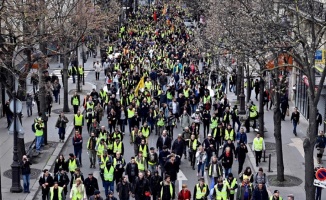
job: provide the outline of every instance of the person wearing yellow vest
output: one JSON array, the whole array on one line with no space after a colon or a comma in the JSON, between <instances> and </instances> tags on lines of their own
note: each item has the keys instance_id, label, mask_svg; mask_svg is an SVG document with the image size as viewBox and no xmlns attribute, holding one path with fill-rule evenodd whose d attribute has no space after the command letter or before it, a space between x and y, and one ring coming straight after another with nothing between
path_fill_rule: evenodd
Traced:
<instances>
[{"instance_id":1,"label":"person wearing yellow vest","mask_svg":"<svg viewBox=\"0 0 326 200\"><path fill-rule=\"evenodd\" d=\"M115 158L113 158L113 166L115 169L115 181L117 186L119 182L122 178L123 172L124 172L124 168L126 164L125 159L122 157L120 152L117 152L115 156Z\"/></svg>"},{"instance_id":2,"label":"person wearing yellow vest","mask_svg":"<svg viewBox=\"0 0 326 200\"><path fill-rule=\"evenodd\" d=\"M108 95L106 92L106 91L103 90L103 88L101 88L99 94L101 101L100 103L103 108L105 102Z\"/></svg>"},{"instance_id":3,"label":"person wearing yellow vest","mask_svg":"<svg viewBox=\"0 0 326 200\"><path fill-rule=\"evenodd\" d=\"M41 147L43 139L43 134L44 126L43 122L41 118L37 118L37 122L34 125L34 127L36 131L35 130L36 144L36 152L40 152L41 151Z\"/></svg>"},{"instance_id":4,"label":"person wearing yellow vest","mask_svg":"<svg viewBox=\"0 0 326 200\"><path fill-rule=\"evenodd\" d=\"M257 134L253 141L253 145L252 148L255 153L256 162L256 166L258 167L260 162L261 162L262 153L265 149L265 143L263 138L261 136L260 138L260 133L257 133Z\"/></svg>"},{"instance_id":5,"label":"person wearing yellow vest","mask_svg":"<svg viewBox=\"0 0 326 200\"><path fill-rule=\"evenodd\" d=\"M103 170L106 165L107 162L111 162L112 161L112 157L110 155L109 156L107 152L104 152L104 153L100 158L99 160L100 170ZM103 178L102 176L101 178ZM103 182L103 179L102 180Z\"/></svg>"},{"instance_id":6,"label":"person wearing yellow vest","mask_svg":"<svg viewBox=\"0 0 326 200\"><path fill-rule=\"evenodd\" d=\"M149 172L150 170L153 174L154 172L155 170L156 172L158 165L159 161L158 159L158 155L155 151L155 148L153 147L150 148L150 153L148 155L148 166Z\"/></svg>"},{"instance_id":7,"label":"person wearing yellow vest","mask_svg":"<svg viewBox=\"0 0 326 200\"><path fill-rule=\"evenodd\" d=\"M233 178L233 174L231 173L230 172L228 177L225 181L225 185L227 186L229 194L229 198L233 200L235 195L235 191L238 187L237 180L234 176Z\"/></svg>"},{"instance_id":8,"label":"person wearing yellow vest","mask_svg":"<svg viewBox=\"0 0 326 200\"><path fill-rule=\"evenodd\" d=\"M222 178L219 178L216 185L214 187L213 195L211 195L215 198L213 199L220 200L228 200L228 188L226 184L227 183L224 183Z\"/></svg>"},{"instance_id":9,"label":"person wearing yellow vest","mask_svg":"<svg viewBox=\"0 0 326 200\"><path fill-rule=\"evenodd\" d=\"M194 191L193 196L194 194L194 200L207 200L207 198L210 193L208 185L205 182L205 180L202 176L199 180L199 184L198 182L194 187Z\"/></svg>"},{"instance_id":10,"label":"person wearing yellow vest","mask_svg":"<svg viewBox=\"0 0 326 200\"><path fill-rule=\"evenodd\" d=\"M76 131L77 129L80 133L81 135L82 133L82 128L84 125L84 116L82 115L80 110L78 110L77 114L74 115L74 126Z\"/></svg>"},{"instance_id":11,"label":"person wearing yellow vest","mask_svg":"<svg viewBox=\"0 0 326 200\"><path fill-rule=\"evenodd\" d=\"M129 132L131 133L133 126L134 128L133 120L135 116L135 110L134 110L132 105L131 104L127 110L127 116L129 127Z\"/></svg>"},{"instance_id":12,"label":"person wearing yellow vest","mask_svg":"<svg viewBox=\"0 0 326 200\"><path fill-rule=\"evenodd\" d=\"M114 140L112 137L113 136L109 134L105 140L105 142L107 146L107 151L108 155L113 155L113 146L115 141Z\"/></svg>"},{"instance_id":13,"label":"person wearing yellow vest","mask_svg":"<svg viewBox=\"0 0 326 200\"><path fill-rule=\"evenodd\" d=\"M148 89L149 92L151 92L152 88L152 83L150 79L151 78L147 78L147 79L144 84L146 89Z\"/></svg>"},{"instance_id":14,"label":"person wearing yellow vest","mask_svg":"<svg viewBox=\"0 0 326 200\"><path fill-rule=\"evenodd\" d=\"M195 169L195 165L196 155L197 149L200 144L201 143L197 140L195 135L191 135L191 137L188 144L189 148L189 157L193 171Z\"/></svg>"},{"instance_id":15,"label":"person wearing yellow vest","mask_svg":"<svg viewBox=\"0 0 326 200\"><path fill-rule=\"evenodd\" d=\"M69 159L65 162L67 163L66 166L68 166L68 169L71 175L71 178L75 172L75 171L80 165L79 160L75 157L76 156L72 153L69 154Z\"/></svg>"},{"instance_id":16,"label":"person wearing yellow vest","mask_svg":"<svg viewBox=\"0 0 326 200\"><path fill-rule=\"evenodd\" d=\"M78 74L77 77L77 81L81 82L83 79L84 70L82 66L80 65L78 68L78 72L77 70Z\"/></svg>"},{"instance_id":17,"label":"person wearing yellow vest","mask_svg":"<svg viewBox=\"0 0 326 200\"><path fill-rule=\"evenodd\" d=\"M225 144L229 139L234 142L235 140L235 135L236 137L235 133L230 124L227 126L227 129L225 129L224 138Z\"/></svg>"},{"instance_id":18,"label":"person wearing yellow vest","mask_svg":"<svg viewBox=\"0 0 326 200\"><path fill-rule=\"evenodd\" d=\"M117 126L112 134L112 138L114 139L119 138L121 142L122 140L123 142L123 134L119 129Z\"/></svg>"},{"instance_id":19,"label":"person wearing yellow vest","mask_svg":"<svg viewBox=\"0 0 326 200\"><path fill-rule=\"evenodd\" d=\"M137 164L139 172L143 172L144 174L145 170L147 170L147 164L146 160L143 156L142 150L141 152L140 150L137 157L136 155L135 161Z\"/></svg>"},{"instance_id":20,"label":"person wearing yellow vest","mask_svg":"<svg viewBox=\"0 0 326 200\"><path fill-rule=\"evenodd\" d=\"M172 183L169 175L166 175L164 181L160 182L160 192L159 194L160 200L168 200L175 199L175 187L173 183Z\"/></svg>"},{"instance_id":21,"label":"person wearing yellow vest","mask_svg":"<svg viewBox=\"0 0 326 200\"><path fill-rule=\"evenodd\" d=\"M122 141L121 142L119 138L115 138L115 142L113 144L113 154L117 154L115 153L120 152L122 156L123 154L124 156L124 145Z\"/></svg>"},{"instance_id":22,"label":"person wearing yellow vest","mask_svg":"<svg viewBox=\"0 0 326 200\"><path fill-rule=\"evenodd\" d=\"M63 197L63 187L58 186L58 182L54 182L54 184L51 188L50 186L50 190L49 194L50 196L49 200L61 200L65 199Z\"/></svg>"},{"instance_id":23,"label":"person wearing yellow vest","mask_svg":"<svg viewBox=\"0 0 326 200\"><path fill-rule=\"evenodd\" d=\"M80 106L80 97L77 93L76 91L73 96L71 98L71 105L72 105L74 110L74 114L77 114L79 106Z\"/></svg>"},{"instance_id":24,"label":"person wearing yellow vest","mask_svg":"<svg viewBox=\"0 0 326 200\"><path fill-rule=\"evenodd\" d=\"M278 190L274 190L274 192L272 196L270 196L269 200L283 200L283 199L280 195Z\"/></svg>"},{"instance_id":25,"label":"person wearing yellow vest","mask_svg":"<svg viewBox=\"0 0 326 200\"><path fill-rule=\"evenodd\" d=\"M73 185L70 192L69 198L72 200L87 200L86 190L84 184L83 184L81 179L79 178L77 178L76 181L75 185L74 183Z\"/></svg>"},{"instance_id":26,"label":"person wearing yellow vest","mask_svg":"<svg viewBox=\"0 0 326 200\"><path fill-rule=\"evenodd\" d=\"M142 156L146 159L147 159L149 151L148 145L146 145L145 139L141 139L141 142L139 146L138 152L142 152Z\"/></svg>"},{"instance_id":27,"label":"person wearing yellow vest","mask_svg":"<svg viewBox=\"0 0 326 200\"><path fill-rule=\"evenodd\" d=\"M104 154L106 152L107 146L105 142L105 139L103 138L101 138L99 144L98 142L95 148L96 152L97 152L98 160L100 161L101 158Z\"/></svg>"},{"instance_id":28,"label":"person wearing yellow vest","mask_svg":"<svg viewBox=\"0 0 326 200\"><path fill-rule=\"evenodd\" d=\"M108 134L107 129L106 131L105 126L101 126L101 128L98 134L98 141L99 143L100 139L106 139Z\"/></svg>"},{"instance_id":29,"label":"person wearing yellow vest","mask_svg":"<svg viewBox=\"0 0 326 200\"><path fill-rule=\"evenodd\" d=\"M148 139L150 135L151 131L151 130L148 125L146 121L143 126L140 130L145 138L146 139L146 143L148 143Z\"/></svg>"},{"instance_id":30,"label":"person wearing yellow vest","mask_svg":"<svg viewBox=\"0 0 326 200\"><path fill-rule=\"evenodd\" d=\"M113 165L111 161L108 161L105 166L101 172L103 175L103 186L105 190L105 195L108 196L109 192L109 188L110 190L110 191L114 191L114 182L115 178L114 173L115 170Z\"/></svg>"},{"instance_id":31,"label":"person wearing yellow vest","mask_svg":"<svg viewBox=\"0 0 326 200\"><path fill-rule=\"evenodd\" d=\"M223 170L222 166L220 162L218 162L217 157L215 154L213 157L212 155L212 160L209 166L208 171L208 175L211 179L214 178L214 182L217 183L218 178L222 176L223 176Z\"/></svg>"}]
</instances>

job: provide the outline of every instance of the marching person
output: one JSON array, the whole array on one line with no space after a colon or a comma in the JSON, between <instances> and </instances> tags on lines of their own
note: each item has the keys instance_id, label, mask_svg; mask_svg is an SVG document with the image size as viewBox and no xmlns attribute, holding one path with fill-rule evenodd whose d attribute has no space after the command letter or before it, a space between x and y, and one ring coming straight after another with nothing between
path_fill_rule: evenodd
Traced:
<instances>
[{"instance_id":1,"label":"marching person","mask_svg":"<svg viewBox=\"0 0 326 200\"><path fill-rule=\"evenodd\" d=\"M128 176L123 176L121 181L117 184L117 186L116 190L118 194L120 200L129 200L130 196L130 195L132 192L132 184L128 182L127 177Z\"/></svg>"},{"instance_id":2,"label":"marching person","mask_svg":"<svg viewBox=\"0 0 326 200\"><path fill-rule=\"evenodd\" d=\"M316 148L318 152L317 153L317 160L318 164L321 164L322 163L322 159L324 151L326 144L326 138L323 131L319 131L318 138L317 136L316 143Z\"/></svg>"},{"instance_id":3,"label":"marching person","mask_svg":"<svg viewBox=\"0 0 326 200\"><path fill-rule=\"evenodd\" d=\"M41 186L42 190L42 200L49 200L49 195L50 187L52 187L54 183L54 179L53 178L49 172L48 169L44 169L43 171L43 175L39 178L39 185Z\"/></svg>"},{"instance_id":4,"label":"marching person","mask_svg":"<svg viewBox=\"0 0 326 200\"><path fill-rule=\"evenodd\" d=\"M100 195L100 191L98 190L97 189L94 193L95 194L91 196L90 195L89 200L104 200Z\"/></svg>"},{"instance_id":5,"label":"marching person","mask_svg":"<svg viewBox=\"0 0 326 200\"><path fill-rule=\"evenodd\" d=\"M70 196L69 196L71 200L87 200L86 190L84 185L81 179L79 177L77 180L76 178L76 183L74 184L73 185L70 192Z\"/></svg>"},{"instance_id":6,"label":"marching person","mask_svg":"<svg viewBox=\"0 0 326 200\"><path fill-rule=\"evenodd\" d=\"M207 200L207 198L210 193L209 187L205 182L205 180L202 176L199 180L199 183L196 184L194 188L193 197L194 200Z\"/></svg>"},{"instance_id":7,"label":"marching person","mask_svg":"<svg viewBox=\"0 0 326 200\"><path fill-rule=\"evenodd\" d=\"M291 115L291 121L293 124L293 133L296 137L297 136L297 132L296 130L298 123L299 125L300 113L298 112L298 108L296 107L295 106L294 110Z\"/></svg>"},{"instance_id":8,"label":"marching person","mask_svg":"<svg viewBox=\"0 0 326 200\"><path fill-rule=\"evenodd\" d=\"M61 112L57 120L55 127L58 128L59 140L59 142L64 142L65 138L66 129L66 125L69 121L67 117L65 116L63 112Z\"/></svg>"},{"instance_id":9,"label":"marching person","mask_svg":"<svg viewBox=\"0 0 326 200\"><path fill-rule=\"evenodd\" d=\"M95 177L94 177L92 172L91 172L87 175L89 176L85 179L84 184L86 191L87 198L90 198L93 194L96 195L95 193L99 190L98 181Z\"/></svg>"},{"instance_id":10,"label":"marching person","mask_svg":"<svg viewBox=\"0 0 326 200\"><path fill-rule=\"evenodd\" d=\"M160 184L161 187L159 191L160 191L160 198L158 199L163 200L168 200L175 199L175 188L173 183L171 182L170 177L169 175L166 175L164 181L163 180Z\"/></svg>"},{"instance_id":11,"label":"marching person","mask_svg":"<svg viewBox=\"0 0 326 200\"><path fill-rule=\"evenodd\" d=\"M50 194L49 199L52 200L60 200L64 199L65 196L63 194L63 187L60 187L58 184L58 182L54 182L54 184L51 188L50 186L49 196Z\"/></svg>"},{"instance_id":12,"label":"marching person","mask_svg":"<svg viewBox=\"0 0 326 200\"><path fill-rule=\"evenodd\" d=\"M80 97L77 93L76 91L73 96L71 98L71 105L72 105L74 110L74 114L77 114L80 104Z\"/></svg>"},{"instance_id":13,"label":"marching person","mask_svg":"<svg viewBox=\"0 0 326 200\"><path fill-rule=\"evenodd\" d=\"M58 172L55 175L54 180L58 185L58 186L62 188L63 196L65 198L67 194L68 190L67 191L68 185L70 181L68 176L63 168L60 168Z\"/></svg>"},{"instance_id":14,"label":"marching person","mask_svg":"<svg viewBox=\"0 0 326 200\"><path fill-rule=\"evenodd\" d=\"M188 189L186 184L182 184L182 189L178 194L178 200L190 200L191 198L191 193L189 189Z\"/></svg>"},{"instance_id":15,"label":"marching person","mask_svg":"<svg viewBox=\"0 0 326 200\"><path fill-rule=\"evenodd\" d=\"M78 109L77 114L74 115L74 126L76 131L77 129L80 133L81 134L82 134L82 130L84 125L84 116L82 115L80 109L79 111Z\"/></svg>"},{"instance_id":16,"label":"marching person","mask_svg":"<svg viewBox=\"0 0 326 200\"><path fill-rule=\"evenodd\" d=\"M263 138L261 136L260 138L260 133L257 133L257 134L253 141L253 146L252 148L255 153L256 163L256 167L258 167L260 162L261 162L262 153L265 149L265 143Z\"/></svg>"}]
</instances>

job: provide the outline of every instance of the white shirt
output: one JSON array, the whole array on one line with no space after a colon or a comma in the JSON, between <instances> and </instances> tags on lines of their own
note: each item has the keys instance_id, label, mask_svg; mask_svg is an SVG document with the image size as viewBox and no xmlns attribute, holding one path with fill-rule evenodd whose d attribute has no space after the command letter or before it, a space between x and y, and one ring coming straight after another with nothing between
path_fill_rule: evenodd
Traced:
<instances>
[{"instance_id":1,"label":"white shirt","mask_svg":"<svg viewBox=\"0 0 326 200\"><path fill-rule=\"evenodd\" d=\"M97 63L97 61L94 65L94 68L96 72L100 72L102 70L102 66L101 63Z\"/></svg>"},{"instance_id":2,"label":"white shirt","mask_svg":"<svg viewBox=\"0 0 326 200\"><path fill-rule=\"evenodd\" d=\"M173 114L177 113L177 104L174 102L172 102L172 112Z\"/></svg>"}]
</instances>

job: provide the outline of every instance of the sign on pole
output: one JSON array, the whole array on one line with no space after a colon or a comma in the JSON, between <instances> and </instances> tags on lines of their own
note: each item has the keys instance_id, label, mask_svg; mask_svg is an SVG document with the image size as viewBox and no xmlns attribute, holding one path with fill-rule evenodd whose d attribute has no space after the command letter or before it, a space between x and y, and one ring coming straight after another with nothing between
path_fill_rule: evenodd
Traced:
<instances>
[{"instance_id":1,"label":"sign on pole","mask_svg":"<svg viewBox=\"0 0 326 200\"><path fill-rule=\"evenodd\" d=\"M316 175L315 175L317 180L322 181L326 181L326 169L325 168L321 168L317 170Z\"/></svg>"}]
</instances>

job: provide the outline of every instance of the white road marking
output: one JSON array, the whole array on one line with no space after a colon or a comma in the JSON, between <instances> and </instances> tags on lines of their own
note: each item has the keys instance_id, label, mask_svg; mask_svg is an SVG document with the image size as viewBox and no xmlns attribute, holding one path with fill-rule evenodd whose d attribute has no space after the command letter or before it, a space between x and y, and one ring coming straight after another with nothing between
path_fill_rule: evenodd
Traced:
<instances>
[{"instance_id":1,"label":"white road marking","mask_svg":"<svg viewBox=\"0 0 326 200\"><path fill-rule=\"evenodd\" d=\"M177 177L179 189L180 192L182 189L182 181L187 181L188 180L182 171L183 170L179 170L178 175L177 173Z\"/></svg>"}]
</instances>

